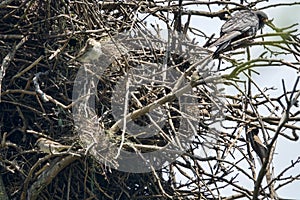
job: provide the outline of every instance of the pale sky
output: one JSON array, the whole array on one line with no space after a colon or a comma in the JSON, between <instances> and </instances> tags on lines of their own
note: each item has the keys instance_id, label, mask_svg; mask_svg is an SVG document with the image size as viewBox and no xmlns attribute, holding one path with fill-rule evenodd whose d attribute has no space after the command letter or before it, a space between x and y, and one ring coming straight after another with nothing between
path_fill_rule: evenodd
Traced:
<instances>
[{"instance_id":1,"label":"pale sky","mask_svg":"<svg viewBox=\"0 0 300 200\"><path fill-rule=\"evenodd\" d=\"M255 69L261 74L258 76L252 76L262 89L266 87L271 87L273 86L279 90L270 93L270 95L279 96L276 94L282 94L282 87L281 80L284 79L288 90L291 90L298 75L294 70L290 70L285 67L284 68L278 67L272 67ZM296 142L291 141L279 136L273 164L275 169L275 175L279 173L291 163L291 160L296 160L300 155L300 140ZM273 23L277 27L286 27L296 23L300 23L300 5L292 7L284 6L273 8L269 8L263 11L269 16L269 19L273 19ZM220 28L224 22L216 18L211 19L206 17L198 17L192 16L191 21L191 26L199 29L210 35L216 33L215 38L219 36ZM299 199L300 195L300 181L296 181L277 191L277 192L280 197L288 198ZM260 3L258 8L281 2L282 3L295 2L295 0L269 0L269 3ZM206 6L194 6L187 9L196 10L209 10ZM299 165L288 173L295 175L300 173ZM268 26L263 29L263 33L274 32ZM197 39L201 47L206 41L197 37ZM240 179L241 184L247 183L248 184L246 180ZM281 58L289 61L289 55ZM300 34L300 25L298 25L298 34ZM255 49L252 49L253 56L255 56ZM215 7L211 9L217 10L221 7ZM252 185L244 186L248 188L254 187ZM153 21L149 19L150 22L155 24L155 20ZM259 163L257 159L255 163ZM230 195L230 191L228 191L228 195ZM156 21L156 23L162 24Z\"/></svg>"},{"instance_id":2,"label":"pale sky","mask_svg":"<svg viewBox=\"0 0 300 200\"><path fill-rule=\"evenodd\" d=\"M256 70L261 74L254 77L256 81L262 88L275 86L278 90L277 94L282 91L282 87L281 80L284 79L287 86L288 90L291 90L296 79L299 74L295 74L295 70L283 69L279 67L274 67L272 68L261 68ZM300 139L296 142L290 141L282 137L279 137L278 140L276 152L274 159L275 174L278 174L290 164L292 160L296 160L300 155ZM286 6L273 8L269 8L263 11L269 16L269 19L273 19L273 23L278 27L286 27L296 23L300 23L300 5L292 7ZM210 34L216 33L216 37L219 36L220 27L225 22L218 19L198 18L192 18L192 25L205 31L205 33ZM287 198L300 199L300 181L296 181L290 184L289 184L278 191L278 195ZM290 0L269 0L269 3L259 4L259 8L263 7L266 5L274 4L280 2L287 3L296 1ZM288 174L296 175L300 173L300 169L299 165L292 170ZM268 27L264 27L264 33L273 31ZM300 24L295 28L298 28L298 34L300 34ZM288 60L288 55L287 57L283 57L283 59ZM199 43L202 43L201 39L199 39ZM276 90L273 95L276 96Z\"/></svg>"}]
</instances>

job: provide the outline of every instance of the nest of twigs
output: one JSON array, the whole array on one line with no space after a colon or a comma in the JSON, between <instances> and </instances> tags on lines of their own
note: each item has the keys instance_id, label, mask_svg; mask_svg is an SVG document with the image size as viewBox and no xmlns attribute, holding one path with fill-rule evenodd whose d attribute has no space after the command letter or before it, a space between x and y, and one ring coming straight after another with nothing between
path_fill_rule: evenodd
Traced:
<instances>
[{"instance_id":1,"label":"nest of twigs","mask_svg":"<svg viewBox=\"0 0 300 200\"><path fill-rule=\"evenodd\" d=\"M111 127L117 122L114 118L111 105L111 99L114 95L113 89L117 86L117 82L123 79L131 68L138 68L142 63L163 64L165 60L166 50L162 49L160 37L153 35L148 39L128 34L122 42L131 41L130 45L125 47L129 50L125 56L114 57L114 61L106 68L97 83L95 119L86 120L84 127L88 133L78 133L74 118L72 96L74 82L82 63L76 61L76 56L85 44L88 38L92 38L101 40L104 36L116 39L120 33L130 32L134 28L144 31L144 21L139 21L133 16L138 12L143 12L145 7L134 3L108 2L93 0L65 1L16 0L0 2L0 58L2 62L0 75L4 75L1 86L0 120L1 140L1 173L7 195L10 199L136 199L146 197L150 199L158 199L167 196L173 196L175 192L171 185L161 179L162 173L133 174L114 170L120 164L113 159L118 148L113 150L105 157L97 157L99 148L111 148L104 145L110 141L117 147L122 143L122 131ZM141 140L136 137L125 135L126 139L123 148L130 152L150 152L167 145L171 137L176 138L176 132L179 128L178 123L182 116L179 111L178 101L173 100L167 105L163 105L165 109L169 109L167 125L162 128L164 135L147 137ZM136 87L135 98L140 99L139 104L129 101L129 112L140 109L171 93L171 88L158 81ZM185 61L188 56L183 52L171 52L167 62L167 67L174 66L179 76L192 77L192 71L185 72L191 65L192 61ZM41 143L37 142L38 138L42 138L62 144L67 147L63 151L54 149L48 145L45 150L37 148ZM199 102L206 103L202 108L195 107L197 111L210 109L208 98L199 91L195 91ZM151 120L145 113L133 119L136 124L143 126L151 124ZM94 120L99 122L96 136L94 127L89 125ZM88 111L83 109L78 112L84 115ZM158 178L162 184L156 185ZM204 55L195 50L200 57ZM191 49L196 48L190 45ZM143 75L147 75L145 70Z\"/></svg>"}]
</instances>

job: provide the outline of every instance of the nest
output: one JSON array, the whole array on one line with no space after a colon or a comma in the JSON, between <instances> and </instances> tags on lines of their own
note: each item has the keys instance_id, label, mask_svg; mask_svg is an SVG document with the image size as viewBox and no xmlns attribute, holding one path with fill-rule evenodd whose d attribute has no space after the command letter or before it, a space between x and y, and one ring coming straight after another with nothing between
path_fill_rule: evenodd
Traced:
<instances>
[{"instance_id":1,"label":"nest","mask_svg":"<svg viewBox=\"0 0 300 200\"><path fill-rule=\"evenodd\" d=\"M2 135L1 152L2 177L8 196L13 199L129 199L145 197L156 198L178 194L170 184L162 178L162 173L154 171L151 167L142 169L143 165L131 170L140 172L152 171L146 174L135 174L131 171L119 170L122 160L117 159L121 149L135 154L155 151L162 148L165 158L172 156L171 150L180 152L184 149L190 148L188 141L192 138L191 132L196 133L208 131L204 120L212 120L209 113L213 110L209 96L205 95L212 92L215 88L194 89L192 95L196 99L182 111L179 103L186 100L178 98L177 93L172 93L176 83L177 79L184 78L185 83L199 84L199 77L195 76L193 64L205 57L208 53L190 42L177 36L173 38L170 52L168 43L161 39L161 35L148 32L144 21L135 20L136 13L151 13L148 5L141 5L131 2L105 2L94 0L64 1L17 0L0 2L0 60L2 60L1 71L3 78L1 86L1 131ZM137 113L129 118L133 123L141 127L151 125L154 119L165 125L160 127L160 134L140 137L121 131L124 124L124 102L128 102L128 113ZM90 63L77 62L76 58L90 37L101 42L103 54L98 60ZM126 81L132 76L135 82L130 99L126 99ZM187 118L197 124L194 130L187 126L181 126L180 121ZM173 70L172 74L164 74L162 69L153 69L158 66ZM78 100L74 102L74 87L77 83ZM165 167L157 159L157 167ZM151 76L154 72L161 73L158 77ZM38 138L45 138L41 143L37 143ZM93 110L85 105L94 104ZM173 143L170 148L164 149L169 143ZM201 69L202 74L208 73L205 69ZM158 179L162 185L154 184ZM83 107L78 101L85 101ZM86 73L90 79L86 83ZM56 141L47 145L46 141ZM109 38L108 42L102 38ZM127 52L122 52L123 47ZM96 92L90 92L93 88Z\"/></svg>"}]
</instances>

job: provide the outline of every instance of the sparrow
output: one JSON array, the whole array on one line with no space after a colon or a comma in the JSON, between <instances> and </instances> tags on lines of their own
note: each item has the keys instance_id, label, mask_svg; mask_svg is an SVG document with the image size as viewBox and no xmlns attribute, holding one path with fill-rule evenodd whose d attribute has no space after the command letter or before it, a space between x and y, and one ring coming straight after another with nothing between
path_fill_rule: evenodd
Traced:
<instances>
[{"instance_id":1,"label":"sparrow","mask_svg":"<svg viewBox=\"0 0 300 200\"><path fill-rule=\"evenodd\" d=\"M72 146L67 145L63 145L57 142L44 138L40 138L36 141L35 145L39 150L45 153L51 154L55 154L61 152L61 151L70 149Z\"/></svg>"},{"instance_id":2,"label":"sparrow","mask_svg":"<svg viewBox=\"0 0 300 200\"><path fill-rule=\"evenodd\" d=\"M260 159L263 164L264 162L267 157L267 153L268 151L266 147L262 142L258 136L259 130L257 127L252 127L254 128L250 128L247 133L248 141L249 139L252 148L256 153Z\"/></svg>"},{"instance_id":3,"label":"sparrow","mask_svg":"<svg viewBox=\"0 0 300 200\"><path fill-rule=\"evenodd\" d=\"M96 41L95 39L91 38L89 38L86 42L84 47L80 50L76 58L76 60L81 61L79 62L87 63L96 60L103 54L102 50L102 46L100 42L101 41Z\"/></svg>"},{"instance_id":4,"label":"sparrow","mask_svg":"<svg viewBox=\"0 0 300 200\"><path fill-rule=\"evenodd\" d=\"M264 24L268 21L268 17L264 12L260 11L246 10L236 12L233 16L233 17L228 20L222 25L220 33L220 37L217 39L212 43L206 45L203 47L211 47L216 46L217 48L212 57L214 58L218 58L220 53L221 53L227 49L230 45L233 42L246 37L253 37L255 36L257 31L263 28Z\"/></svg>"}]
</instances>

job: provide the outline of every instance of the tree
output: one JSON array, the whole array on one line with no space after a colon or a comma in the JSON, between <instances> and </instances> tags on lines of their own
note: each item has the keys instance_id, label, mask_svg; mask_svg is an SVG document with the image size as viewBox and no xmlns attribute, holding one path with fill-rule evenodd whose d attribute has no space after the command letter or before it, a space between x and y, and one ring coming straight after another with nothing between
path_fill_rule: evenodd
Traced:
<instances>
[{"instance_id":1,"label":"tree","mask_svg":"<svg viewBox=\"0 0 300 200\"><path fill-rule=\"evenodd\" d=\"M296 25L278 27L271 21L267 22L268 31L256 34L255 39L246 38L233 42L229 49L221 54L219 59L212 59L213 50L203 47L205 43L217 37L207 34L206 27L193 27L192 20L197 17L227 20L233 12L245 9L257 9L267 12L273 7L296 6L300 3L270 3L266 7L263 1L99 1L95 0L61 1L18 0L0 2L0 20L1 63L0 76L1 100L0 105L1 115L1 199L206 199L235 199L244 197L250 199L277 199L284 198L277 194L278 190L298 180L300 175L286 176L289 171L299 165L299 157L287 164L285 169L275 175L276 165L272 162L276 151L276 142L285 138L292 143L298 140L299 123L298 98L300 94L298 77L291 88L282 80L282 91L272 95L273 88L263 88L256 79L258 67L279 67L298 72L300 42Z\"/></svg>"}]
</instances>

